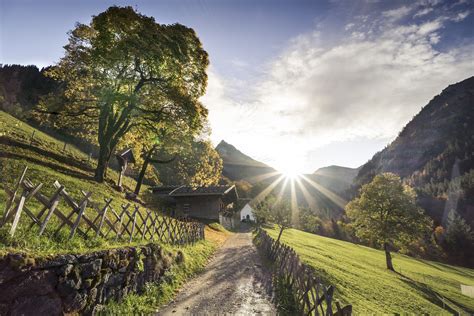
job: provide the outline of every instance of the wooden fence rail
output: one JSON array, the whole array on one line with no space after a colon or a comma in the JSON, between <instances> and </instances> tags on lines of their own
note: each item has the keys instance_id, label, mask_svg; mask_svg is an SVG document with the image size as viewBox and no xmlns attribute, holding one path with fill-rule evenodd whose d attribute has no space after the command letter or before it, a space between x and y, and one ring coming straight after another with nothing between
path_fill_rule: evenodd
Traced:
<instances>
[{"instance_id":1,"label":"wooden fence rail","mask_svg":"<svg viewBox=\"0 0 474 316\"><path fill-rule=\"evenodd\" d=\"M283 282L284 285L290 288L296 304L298 308L304 315L351 315L352 311L352 305L347 305L342 308L339 302L333 300L334 288L332 285L326 286L317 275L313 268L301 262L295 251L290 247L278 242L269 236L267 232L260 228L258 228L255 241L257 247L272 263L274 275L277 281L275 282Z\"/></svg>"},{"instance_id":2,"label":"wooden fence rail","mask_svg":"<svg viewBox=\"0 0 474 316\"><path fill-rule=\"evenodd\" d=\"M62 231L67 230L70 239L79 234L82 238L101 237L107 239L124 239L130 242L135 239L154 241L171 244L184 244L193 243L204 238L204 224L184 219L178 219L158 214L147 209L141 209L137 206L133 206L129 203L121 205L121 210L117 210L112 207L112 199L105 199L103 204L91 200L91 193L82 191L82 197L78 202L67 192L65 187L57 181L53 184L56 190L52 196L48 197L39 192L44 184L35 185L26 178L27 166L12 189L4 185L7 196L3 217L0 222L1 227L11 222L10 235L14 235L23 216L30 220L30 229L36 225L39 229L38 235L43 235L54 217L57 224L53 235L57 235ZM36 200L35 205L40 205L40 209L35 211L26 202Z\"/></svg>"}]
</instances>

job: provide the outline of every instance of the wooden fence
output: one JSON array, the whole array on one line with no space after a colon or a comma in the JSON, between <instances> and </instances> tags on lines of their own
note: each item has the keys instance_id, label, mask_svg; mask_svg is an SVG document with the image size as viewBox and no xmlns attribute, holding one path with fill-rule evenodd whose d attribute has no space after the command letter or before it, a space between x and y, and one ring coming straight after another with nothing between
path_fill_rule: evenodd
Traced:
<instances>
[{"instance_id":1,"label":"wooden fence","mask_svg":"<svg viewBox=\"0 0 474 316\"><path fill-rule=\"evenodd\" d=\"M294 300L300 312L305 315L351 315L352 311L352 306L348 305L341 307L340 303L333 299L334 288L332 285L326 286L316 274L313 268L301 262L295 251L290 247L276 241L267 234L264 230L259 228L256 235L255 240L256 245L261 252L272 262L274 275L277 282L281 282L291 290Z\"/></svg>"},{"instance_id":2,"label":"wooden fence","mask_svg":"<svg viewBox=\"0 0 474 316\"><path fill-rule=\"evenodd\" d=\"M39 192L44 184L34 185L26 176L27 169L26 167L12 190L4 185L7 198L3 217L0 223L1 227L11 222L10 235L14 235L23 216L29 219L29 229L38 225L40 237L45 233L48 223L51 223L54 215L55 221L53 236L58 234L62 231L67 230L70 239L79 234L82 238L101 237L106 239L125 240L131 242L135 239L155 241L172 244L182 244L193 243L204 238L204 224L183 219L179 220L168 216L160 215L155 212L135 206L129 203L121 205L121 211L115 210L112 206L112 199L104 199L104 203L97 203L91 200L91 193L82 191L83 196L80 201L74 200L63 185L56 181L54 185L56 190L52 196L48 197ZM40 205L39 210L33 210L27 202L37 202L31 204Z\"/></svg>"}]
</instances>

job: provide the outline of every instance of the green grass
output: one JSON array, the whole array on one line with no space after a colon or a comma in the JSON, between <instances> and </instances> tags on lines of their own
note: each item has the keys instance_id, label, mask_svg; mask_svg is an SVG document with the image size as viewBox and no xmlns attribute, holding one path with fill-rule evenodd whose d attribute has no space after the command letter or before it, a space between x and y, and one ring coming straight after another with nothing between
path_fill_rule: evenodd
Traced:
<instances>
[{"instance_id":1,"label":"green grass","mask_svg":"<svg viewBox=\"0 0 474 316\"><path fill-rule=\"evenodd\" d=\"M410 257L394 253L393 263L397 273L391 272L385 268L385 252L367 247L308 233L293 229L284 230L282 241L290 246L299 254L301 259L315 268L326 282L336 286L335 297L346 304L352 304L354 313L358 314L377 313L452 314L447 310L442 308L443 304L438 297L443 297L448 305L457 310L466 314L474 311L474 299L460 293L460 284L474 285L474 270ZM274 239L278 236L278 229L266 229Z\"/></svg>"},{"instance_id":2,"label":"green grass","mask_svg":"<svg viewBox=\"0 0 474 316\"><path fill-rule=\"evenodd\" d=\"M186 280L202 270L208 261L209 258L216 249L216 244L208 241L201 241L194 245L185 246L179 249L184 253L184 260L182 264L173 265L171 269L165 273L161 283L147 283L145 292L141 295L135 294L131 294L125 297L120 303L114 302L107 304L105 310L105 314L119 315L128 315L151 314L157 311L159 307L172 300L179 288L183 285Z\"/></svg>"},{"instance_id":3,"label":"green grass","mask_svg":"<svg viewBox=\"0 0 474 316\"><path fill-rule=\"evenodd\" d=\"M67 148L63 151L64 143L1 111L0 112L0 183L12 188L25 166L29 167L26 177L35 184L44 183L40 192L49 197L55 192L54 181L59 181L77 202L83 197L81 190L92 193L91 199L100 206L104 205L104 198L112 198L112 207L120 213L122 204L130 203L121 192L116 191L113 185L118 177L118 173L112 169L108 170L107 180L103 183L98 183L93 180L93 175L95 160L88 161L88 156L73 145L68 144ZM67 240L65 229L57 237L52 237L51 234L57 224L54 219L47 226L46 237L37 238L37 228L29 229L30 220L23 213L18 230L13 238L8 237L8 224L0 230L0 253L10 251L30 252L39 255L43 255L75 251L79 252L117 246L123 242L113 242L95 238L86 241L75 237L72 241ZM2 218L7 197L2 187L0 191L0 216ZM35 213L39 212L41 205L33 200L29 200L26 205ZM124 177L124 187L130 191L135 185L135 179ZM63 200L58 207L64 213L70 213ZM89 208L86 211L93 220L95 213ZM35 130L34 142L30 143L30 137ZM147 190L146 185L142 190L142 194L146 194Z\"/></svg>"}]
</instances>

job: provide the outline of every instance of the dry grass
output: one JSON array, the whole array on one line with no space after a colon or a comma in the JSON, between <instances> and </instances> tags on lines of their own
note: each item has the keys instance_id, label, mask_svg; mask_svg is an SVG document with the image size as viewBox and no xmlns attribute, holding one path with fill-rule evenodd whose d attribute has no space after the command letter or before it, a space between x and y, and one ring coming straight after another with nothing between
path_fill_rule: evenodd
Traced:
<instances>
[{"instance_id":1,"label":"dry grass","mask_svg":"<svg viewBox=\"0 0 474 316\"><path fill-rule=\"evenodd\" d=\"M205 230L205 239L218 246L219 248L232 234L232 233L224 229L217 230L206 225Z\"/></svg>"}]
</instances>

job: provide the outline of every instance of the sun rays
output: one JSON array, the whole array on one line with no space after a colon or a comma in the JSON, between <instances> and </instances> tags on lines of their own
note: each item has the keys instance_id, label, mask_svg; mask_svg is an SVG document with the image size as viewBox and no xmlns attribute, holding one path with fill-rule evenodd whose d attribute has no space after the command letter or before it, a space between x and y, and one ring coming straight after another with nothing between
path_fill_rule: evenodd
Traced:
<instances>
[{"instance_id":1,"label":"sun rays","mask_svg":"<svg viewBox=\"0 0 474 316\"><path fill-rule=\"evenodd\" d=\"M255 183L262 182L266 180L272 180L251 202L254 206L255 205L263 201L267 196L273 192L276 194L275 204L281 201L284 197L289 199L291 207L292 217L292 224L298 224L299 216L299 209L303 206L308 207L312 210L318 212L318 205L314 194L311 194L309 189L315 190L330 201L339 208L343 209L347 203L347 201L336 193L325 187L309 177L309 175L290 173L270 172L247 179L250 182ZM298 194L304 198L305 205L299 205L298 200ZM273 176L275 179L271 179Z\"/></svg>"}]
</instances>

